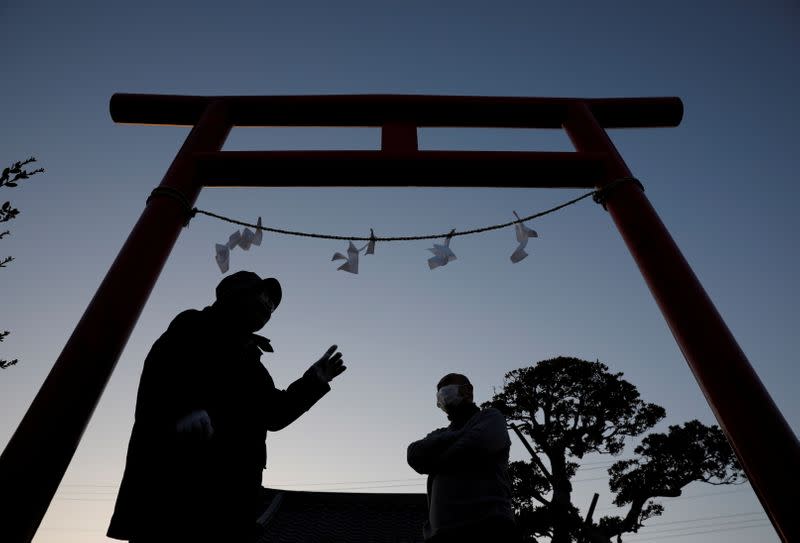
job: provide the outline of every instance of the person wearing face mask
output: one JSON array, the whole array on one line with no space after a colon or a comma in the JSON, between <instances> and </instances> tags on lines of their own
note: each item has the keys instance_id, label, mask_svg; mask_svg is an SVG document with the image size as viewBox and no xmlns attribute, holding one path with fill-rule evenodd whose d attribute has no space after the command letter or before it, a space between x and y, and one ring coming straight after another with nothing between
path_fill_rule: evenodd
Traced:
<instances>
[{"instance_id":1,"label":"person wearing face mask","mask_svg":"<svg viewBox=\"0 0 800 543\"><path fill-rule=\"evenodd\" d=\"M473 401L473 388L466 376L454 372L443 377L437 385L437 406L446 413L451 425L433 431L424 438L409 445L407 451L407 463L418 473L428 475L427 490L429 518L423 528L424 540L437 543L482 541L500 543L521 541L514 519L511 501L511 484L508 472L510 441L504 416L495 408L480 409Z\"/></svg>"},{"instance_id":2,"label":"person wearing face mask","mask_svg":"<svg viewBox=\"0 0 800 543\"><path fill-rule=\"evenodd\" d=\"M187 310L177 316L147 354L140 381L125 469L107 536L139 543L175 541L240 543L253 540L258 495L266 462L266 432L281 430L296 420L330 390L329 382L346 369L336 344L284 391L277 388L260 359L263 352L274 352L268 339L255 333L266 324L282 300L282 290L277 278L264 279L246 270L224 277L216 289L216 302L202 310Z\"/></svg>"}]
</instances>

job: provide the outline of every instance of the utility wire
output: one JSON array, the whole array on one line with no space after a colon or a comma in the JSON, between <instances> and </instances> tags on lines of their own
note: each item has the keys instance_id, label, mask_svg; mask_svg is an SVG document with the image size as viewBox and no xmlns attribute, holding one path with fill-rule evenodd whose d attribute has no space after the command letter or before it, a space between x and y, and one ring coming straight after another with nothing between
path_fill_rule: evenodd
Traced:
<instances>
[{"instance_id":1,"label":"utility wire","mask_svg":"<svg viewBox=\"0 0 800 543\"><path fill-rule=\"evenodd\" d=\"M767 519L752 519L735 522L721 523L715 525L686 527L673 529L673 531L701 529L703 531L697 532L660 537L655 539L667 539L687 536L699 533L709 533L729 531L736 528L725 528L734 524L745 524L755 522L762 522ZM96 530L76 528L40 528L40 531L57 532L100 532L100 530ZM718 517L706 517L703 519L692 519L681 521L674 521L677 523L688 523L703 520L730 517L735 515L721 515ZM626 539L640 535L650 536L651 535L658 535L667 531L660 531L644 534L632 534L626 537ZM649 541L651 538L646 539L634 539L632 543ZM739 529L753 528L763 526L761 525L753 526L741 526ZM739 513L748 515L761 513ZM671 523L661 523L665 525ZM704 530L712 529L708 531Z\"/></svg>"},{"instance_id":2,"label":"utility wire","mask_svg":"<svg viewBox=\"0 0 800 543\"><path fill-rule=\"evenodd\" d=\"M272 482L269 488L281 487L285 490L297 489L304 490L308 487L328 487L316 489L321 492L332 491L341 491L362 490L376 488L404 488L424 485L425 478L419 478L418 482L379 485L344 487L334 485L340 485L355 484L359 485L371 483L370 481L359 482L351 481L320 483L296 484ZM108 501L113 499L114 490L85 491L75 490L67 490L68 496L56 496L55 500L80 501ZM688 496L684 496L665 499L670 500L688 499L723 494L729 494L737 491L732 491ZM577 479L570 482L575 483L605 480L605 477L585 479ZM402 479L398 480L371 481L375 483L398 481L413 481L417 479ZM617 506L597 510L599 511L618 510ZM74 497L74 495L81 495L98 496L84 498Z\"/></svg>"},{"instance_id":3,"label":"utility wire","mask_svg":"<svg viewBox=\"0 0 800 543\"><path fill-rule=\"evenodd\" d=\"M74 497L73 495L65 496L57 496L53 499L65 501L84 501L93 502L110 501L114 499L114 495L109 495L109 492L102 491L95 493L91 492L69 491L73 494L81 495L86 494L93 497ZM419 487L425 484L424 480L413 483L362 486L348 487L322 488L316 490L321 492L330 491L340 491L359 490L377 488ZM292 490L304 485L287 485L275 484L268 487L286 490ZM299 490L305 490L302 488L297 488ZM327 483L328 486L333 483ZM290 488L282 488L284 487L292 487Z\"/></svg>"},{"instance_id":4,"label":"utility wire","mask_svg":"<svg viewBox=\"0 0 800 543\"><path fill-rule=\"evenodd\" d=\"M314 483L301 483L290 481L269 481L269 484L281 485L304 486L325 486L332 485L355 484L388 483L412 481L425 481L425 477L416 477L412 478L381 480L355 481L326 482ZM62 484L60 488L68 487L93 488L111 488L115 489L119 488L119 484L76 484ZM81 492L76 490L74 492Z\"/></svg>"},{"instance_id":5,"label":"utility wire","mask_svg":"<svg viewBox=\"0 0 800 543\"><path fill-rule=\"evenodd\" d=\"M746 521L742 521L726 523L721 523L717 525L702 526L675 528L668 530L649 532L645 530L640 530L641 538L633 538L628 534L626 543L635 543L638 541L644 541L655 538L661 538L682 537L695 534L699 532L713 533L717 531L743 529L754 527L769 526L768 518L762 519L754 519Z\"/></svg>"},{"instance_id":6,"label":"utility wire","mask_svg":"<svg viewBox=\"0 0 800 543\"><path fill-rule=\"evenodd\" d=\"M699 531L682 534L660 536L644 539L639 539L635 540L635 543L643 543L653 541L686 537L696 535L708 534L735 531L739 531L747 529L766 527L771 525L768 523L764 523L748 526L716 529L704 531Z\"/></svg>"},{"instance_id":7,"label":"utility wire","mask_svg":"<svg viewBox=\"0 0 800 543\"><path fill-rule=\"evenodd\" d=\"M418 487L425 484L424 482L420 482L416 483L396 484L387 485L367 486L352 487L338 488L320 489L319 491L325 492L326 491L341 491L358 490L379 489L390 488L413 487ZM285 490L294 490L292 489L282 489Z\"/></svg>"},{"instance_id":8,"label":"utility wire","mask_svg":"<svg viewBox=\"0 0 800 543\"><path fill-rule=\"evenodd\" d=\"M697 498L721 495L730 494L741 492L748 489L746 488L739 488L729 491L725 491L701 494L689 496L667 497L655 497L651 499L665 499L671 501L686 499L693 499ZM602 511L617 510L621 509L621 507L614 506L610 507L602 508L597 510L598 512Z\"/></svg>"},{"instance_id":9,"label":"utility wire","mask_svg":"<svg viewBox=\"0 0 800 543\"><path fill-rule=\"evenodd\" d=\"M719 515L708 517L703 517L676 521L664 522L648 524L647 527L653 527L685 523L701 522L725 518L741 517L757 515L766 515L763 511L756 511L752 512L740 513L724 515Z\"/></svg>"},{"instance_id":10,"label":"utility wire","mask_svg":"<svg viewBox=\"0 0 800 543\"><path fill-rule=\"evenodd\" d=\"M411 478L387 480L349 481L310 483L303 483L272 481L267 482L270 486L306 488L311 487L330 487L319 490L351 490L367 488L387 488L423 485L427 479L422 477ZM100 496L115 493L120 485L104 484L62 484L59 493L70 494L61 499L78 499L72 495L91 495ZM574 483L589 482L608 479L605 477L596 477L595 478L577 479L570 482ZM402 483L377 486L363 486L340 488L340 485L370 485L384 483Z\"/></svg>"},{"instance_id":11,"label":"utility wire","mask_svg":"<svg viewBox=\"0 0 800 543\"><path fill-rule=\"evenodd\" d=\"M584 468L581 466L578 467L578 471L592 471L597 470L606 469L610 468L612 464L610 464L606 466L600 466L594 467Z\"/></svg>"},{"instance_id":12,"label":"utility wire","mask_svg":"<svg viewBox=\"0 0 800 543\"><path fill-rule=\"evenodd\" d=\"M768 522L768 518L753 518L737 520L730 519L726 521L714 523L704 526L674 526L667 528L659 528L651 530L648 526L641 527L639 533L630 533L628 537L636 538L637 537L648 537L652 535L658 535L677 532L693 531L732 526L742 524L750 524L756 522Z\"/></svg>"},{"instance_id":13,"label":"utility wire","mask_svg":"<svg viewBox=\"0 0 800 543\"><path fill-rule=\"evenodd\" d=\"M277 485L306 486L325 486L334 485L357 484L365 484L392 483L413 481L422 482L427 479L423 477L417 477L413 478L388 480L355 481L327 482L329 483L298 483L274 481L268 483Z\"/></svg>"}]
</instances>

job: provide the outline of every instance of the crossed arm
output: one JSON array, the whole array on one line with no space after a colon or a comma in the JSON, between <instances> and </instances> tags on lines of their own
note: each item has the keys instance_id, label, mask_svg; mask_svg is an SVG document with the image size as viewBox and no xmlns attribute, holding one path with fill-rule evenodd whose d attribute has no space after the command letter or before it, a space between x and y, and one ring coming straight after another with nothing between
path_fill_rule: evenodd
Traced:
<instances>
[{"instance_id":1,"label":"crossed arm","mask_svg":"<svg viewBox=\"0 0 800 543\"><path fill-rule=\"evenodd\" d=\"M431 474L467 461L478 461L488 458L510 446L505 417L496 409L487 409L479 414L476 422L459 430L450 430L446 428L437 429L424 438L409 445L407 452L407 460L409 465L420 474Z\"/></svg>"}]
</instances>

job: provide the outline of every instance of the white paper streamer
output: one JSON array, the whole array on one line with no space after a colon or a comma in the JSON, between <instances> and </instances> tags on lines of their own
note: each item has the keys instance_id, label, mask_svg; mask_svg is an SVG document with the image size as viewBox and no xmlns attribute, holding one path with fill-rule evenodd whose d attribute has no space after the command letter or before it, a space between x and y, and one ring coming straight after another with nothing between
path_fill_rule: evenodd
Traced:
<instances>
[{"instance_id":1,"label":"white paper streamer","mask_svg":"<svg viewBox=\"0 0 800 543\"><path fill-rule=\"evenodd\" d=\"M342 260L346 260L346 262L336 269L346 271L354 274L358 274L359 264L359 253L365 250L367 255L374 254L376 240L373 229L370 229L370 238L369 242L360 248L356 248L354 244L350 240L347 252L347 256L341 253L337 252L333 255L331 261Z\"/></svg>"},{"instance_id":2,"label":"white paper streamer","mask_svg":"<svg viewBox=\"0 0 800 543\"><path fill-rule=\"evenodd\" d=\"M248 228L246 228L242 231L241 238L239 241L239 245L243 250L248 251L253 242L255 238L255 233Z\"/></svg>"},{"instance_id":3,"label":"white paper streamer","mask_svg":"<svg viewBox=\"0 0 800 543\"><path fill-rule=\"evenodd\" d=\"M238 230L229 236L229 241L227 242L227 246L230 250L231 249L235 248L239 243L240 242L242 237L241 233Z\"/></svg>"},{"instance_id":4,"label":"white paper streamer","mask_svg":"<svg viewBox=\"0 0 800 543\"><path fill-rule=\"evenodd\" d=\"M455 230L452 230L448 236L446 237L444 245L434 244L433 248L427 249L435 255L428 259L429 268L432 270L438 267L443 266L452 261L458 259L449 246L450 241Z\"/></svg>"},{"instance_id":5,"label":"white paper streamer","mask_svg":"<svg viewBox=\"0 0 800 543\"><path fill-rule=\"evenodd\" d=\"M515 230L516 238L519 244L515 251L514 251L510 257L511 263L517 263L527 257L528 253L524 250L530 237L538 237L538 234L533 230L527 227L523 223L519 222L515 224ZM519 221L520 218L516 211L512 212Z\"/></svg>"},{"instance_id":6,"label":"white paper streamer","mask_svg":"<svg viewBox=\"0 0 800 543\"><path fill-rule=\"evenodd\" d=\"M331 259L332 261L341 260L346 260L346 262L336 269L356 274L358 274L358 261L359 251L350 240L347 252L347 256L343 255L342 253L336 252Z\"/></svg>"},{"instance_id":7,"label":"white paper streamer","mask_svg":"<svg viewBox=\"0 0 800 543\"><path fill-rule=\"evenodd\" d=\"M259 227L255 233L247 227L241 231L238 230L229 236L227 244L215 244L215 259L222 273L228 272L230 264L230 251L238 246L243 250L248 251L252 245L260 246L263 238L263 230ZM262 227L262 219L258 216L257 226Z\"/></svg>"},{"instance_id":8,"label":"white paper streamer","mask_svg":"<svg viewBox=\"0 0 800 543\"><path fill-rule=\"evenodd\" d=\"M227 245L221 244L215 244L215 259L222 273L226 273L229 268L229 261L230 251Z\"/></svg>"}]
</instances>

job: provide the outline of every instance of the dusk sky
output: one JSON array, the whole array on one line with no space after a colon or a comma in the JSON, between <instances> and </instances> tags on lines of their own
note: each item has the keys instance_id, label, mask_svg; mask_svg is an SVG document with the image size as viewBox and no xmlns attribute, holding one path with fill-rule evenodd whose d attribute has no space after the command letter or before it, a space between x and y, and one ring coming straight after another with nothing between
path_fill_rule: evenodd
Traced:
<instances>
[{"instance_id":1,"label":"dusk sky","mask_svg":"<svg viewBox=\"0 0 800 543\"><path fill-rule=\"evenodd\" d=\"M372 93L584 97L679 96L686 110L678 128L609 131L612 138L795 433L800 428L798 302L798 159L800 8L792 1L566 2L350 2L44 2L0 1L0 56L4 70L0 99L0 160L2 167L35 154L46 172L0 194L22 211L0 244L0 255L16 259L0 272L1 329L13 332L0 346L0 358L20 358L19 364L0 372L0 449L5 447L156 186L188 133L188 128L117 125L109 116L109 99L116 92L213 95L330 94ZM664 406L668 416L655 430L696 418L711 425L715 420L635 264L606 211L589 199L528 224L541 236L528 242L529 257L516 265L508 260L516 245L512 228L452 240L456 261L429 271L430 241L378 244L374 255L362 256L358 276L339 271L330 257L347 243L265 234L261 247L231 252L231 272L246 268L282 281L284 301L262 333L271 339L276 353L262 358L279 386L287 386L335 342L343 353L349 369L332 383L332 391L298 422L268 438L269 464L262 484L287 489L424 493L424 479L405 464L406 445L448 422L435 405L435 383L453 370L470 376L478 402L488 399L508 371L561 355L602 361L637 386L644 399ZM179 311L209 305L221 274L213 259L214 244L225 242L235 226L199 215L181 235L134 330L34 542L103 542L123 468L141 365L150 346ZM544 210L584 192L559 189L322 189L204 189L198 208L273 227L344 235L415 235L486 226ZM680 498L662 500L666 512L626 542L724 542L778 541L749 485L723 487L698 484L689 485ZM224 149L378 149L378 128L338 129L234 128ZM420 129L422 149L505 150L573 150L563 131ZM578 472L574 500L585 514L594 491L599 493L598 515L614 514L605 468L615 459L596 455ZM512 460L528 456L513 435Z\"/></svg>"}]
</instances>

